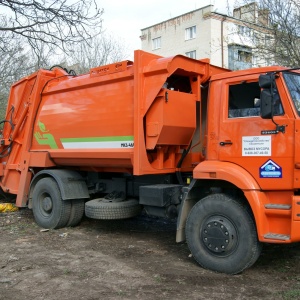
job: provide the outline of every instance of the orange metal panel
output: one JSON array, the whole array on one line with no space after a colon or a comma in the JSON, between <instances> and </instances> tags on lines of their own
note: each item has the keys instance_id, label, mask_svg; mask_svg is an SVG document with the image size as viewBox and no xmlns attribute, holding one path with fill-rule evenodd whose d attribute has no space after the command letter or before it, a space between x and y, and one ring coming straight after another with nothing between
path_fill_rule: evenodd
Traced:
<instances>
[{"instance_id":1,"label":"orange metal panel","mask_svg":"<svg viewBox=\"0 0 300 300\"><path fill-rule=\"evenodd\" d=\"M45 152L40 151L42 152L30 152L30 160L29 165L32 167L51 167L55 166L55 164L51 159L48 151L43 151Z\"/></svg>"},{"instance_id":2,"label":"orange metal panel","mask_svg":"<svg viewBox=\"0 0 300 300\"><path fill-rule=\"evenodd\" d=\"M168 83L168 88L174 89L174 92L183 91L181 100L188 104L190 94L194 95L196 101L200 101L201 97L199 87L202 82L208 79L207 75L209 63L207 62L196 61L180 55L175 57L164 58L151 54L140 51L135 51L135 57L134 72L141 75L134 77L134 85L135 89L134 94L134 137L135 139L133 171L135 175L148 174L156 174L168 172L175 172L176 164L178 160L174 162L173 166L164 164L164 161L170 157L173 148L166 147L158 145L162 149L157 149L156 153L151 153L151 163L147 153L145 142L145 132L144 123L150 114L156 98L160 94L166 83ZM173 130L163 126L162 118L159 120L147 120L149 133L147 143L151 142L147 147L153 148L156 139L159 144L159 138L164 136L164 128L166 128L166 134L173 134ZM174 74L177 78L186 76L189 80L190 89L186 91L183 86L176 86L175 81L170 80ZM181 146L186 148L186 141L188 136ZM192 133L187 130L186 132L189 136ZM183 114L184 106L180 110ZM196 111L194 106L193 111ZM181 152L180 148L177 151Z\"/></svg>"},{"instance_id":3,"label":"orange metal panel","mask_svg":"<svg viewBox=\"0 0 300 300\"><path fill-rule=\"evenodd\" d=\"M300 196L293 196L292 199L292 210L293 214L292 217L294 221L300 221Z\"/></svg>"},{"instance_id":4,"label":"orange metal panel","mask_svg":"<svg viewBox=\"0 0 300 300\"><path fill-rule=\"evenodd\" d=\"M208 179L212 178L211 173L215 174L213 178L230 182L231 183L243 190L260 190L260 187L257 181L244 169L237 165L233 164L229 162L215 161L203 161L194 168L193 175L194 179Z\"/></svg>"},{"instance_id":5,"label":"orange metal panel","mask_svg":"<svg viewBox=\"0 0 300 300\"><path fill-rule=\"evenodd\" d=\"M134 62L125 61L91 69L89 74L78 76L71 76L61 69L41 70L19 81L12 87L9 100L6 119L12 121L5 123L1 148L9 154L1 159L3 170L1 178L2 189L15 193L19 190L17 205L23 206L28 193L28 189L31 176L30 168L52 167L56 165L77 167L78 169L115 171L125 170L136 175L169 173L175 171L183 149L187 148L191 141L196 127L196 102L201 100L200 84L208 80L211 74L228 71L210 68L208 61L197 61L181 55L165 58L138 50L135 53ZM193 156L198 161L201 156L199 152L188 156L182 167L190 171L195 163ZM168 100L164 102L159 99L168 93ZM151 143L146 148L146 141Z\"/></svg>"},{"instance_id":6,"label":"orange metal panel","mask_svg":"<svg viewBox=\"0 0 300 300\"><path fill-rule=\"evenodd\" d=\"M162 89L162 97L157 97L147 113L146 118L146 149L153 149L158 145L183 145L188 146L192 138L196 128L196 100L195 95L183 95L180 93L170 90Z\"/></svg>"}]
</instances>

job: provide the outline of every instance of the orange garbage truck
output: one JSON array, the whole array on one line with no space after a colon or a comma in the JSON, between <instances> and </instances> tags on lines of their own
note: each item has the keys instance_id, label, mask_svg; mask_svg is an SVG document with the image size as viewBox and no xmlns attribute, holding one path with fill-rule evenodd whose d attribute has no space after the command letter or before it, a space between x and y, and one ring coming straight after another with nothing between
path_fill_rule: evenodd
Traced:
<instances>
[{"instance_id":1,"label":"orange garbage truck","mask_svg":"<svg viewBox=\"0 0 300 300\"><path fill-rule=\"evenodd\" d=\"M231 71L210 65L208 60L195 60L179 55L167 58L137 50L134 55L134 62L124 61L91 69L89 73L79 76L57 67L39 71L13 84L10 92L0 143L0 179L3 192L16 195L16 206L31 208L38 225L45 228L59 228L78 225L83 215L96 219L119 219L137 216L143 210L150 215L177 219L176 242L186 241L194 258L202 267L230 274L239 273L254 264L260 254L263 243L291 243L300 241L300 119L300 73L296 70L275 66L238 71Z\"/></svg>"}]
</instances>

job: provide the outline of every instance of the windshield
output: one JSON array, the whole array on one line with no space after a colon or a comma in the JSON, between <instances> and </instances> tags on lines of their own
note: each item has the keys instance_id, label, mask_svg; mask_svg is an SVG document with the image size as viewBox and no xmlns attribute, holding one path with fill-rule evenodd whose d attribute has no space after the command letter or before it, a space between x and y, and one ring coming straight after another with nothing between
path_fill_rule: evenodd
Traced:
<instances>
[{"instance_id":1,"label":"windshield","mask_svg":"<svg viewBox=\"0 0 300 300\"><path fill-rule=\"evenodd\" d=\"M299 116L300 116L300 75L299 73L289 72L283 72L283 75L287 86L289 91L290 96L293 101L295 107L297 111Z\"/></svg>"}]
</instances>

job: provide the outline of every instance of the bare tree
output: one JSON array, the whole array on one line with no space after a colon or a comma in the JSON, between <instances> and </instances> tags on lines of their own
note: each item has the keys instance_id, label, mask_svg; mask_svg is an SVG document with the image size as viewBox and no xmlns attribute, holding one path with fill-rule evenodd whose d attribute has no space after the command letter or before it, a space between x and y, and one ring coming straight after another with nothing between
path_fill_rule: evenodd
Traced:
<instances>
[{"instance_id":1,"label":"bare tree","mask_svg":"<svg viewBox=\"0 0 300 300\"><path fill-rule=\"evenodd\" d=\"M88 72L90 68L91 68L111 63L124 60L127 55L126 47L125 49L124 46L125 43L119 40L114 39L113 36L106 34L101 34L103 35L93 38L90 42L88 46L86 43L77 44L73 49L69 57L65 59L67 65L72 65L71 69L75 69L76 72L80 74Z\"/></svg>"},{"instance_id":2,"label":"bare tree","mask_svg":"<svg viewBox=\"0 0 300 300\"><path fill-rule=\"evenodd\" d=\"M103 9L98 8L95 0L76 1L60 0L0 0L0 106L0 116L3 112L11 84L20 78L40 68L49 66L51 61L55 55L66 53L79 43L87 43L93 38L102 33L102 19Z\"/></svg>"},{"instance_id":3,"label":"bare tree","mask_svg":"<svg viewBox=\"0 0 300 300\"><path fill-rule=\"evenodd\" d=\"M253 0L240 0L235 3L239 6L244 5L244 16L248 16L241 19L245 21L243 25L248 27L256 32L252 36L252 41L257 53L262 57L271 59L272 63L293 67L300 66L300 4L299 0L259 0L257 6L258 10L253 9ZM247 7L252 8L247 13Z\"/></svg>"},{"instance_id":4,"label":"bare tree","mask_svg":"<svg viewBox=\"0 0 300 300\"><path fill-rule=\"evenodd\" d=\"M92 37L98 35L101 31L103 9L99 9L94 0L78 1L70 4L67 0L0 0L0 9L6 13L0 15L0 33L6 33L0 36L0 48L3 49L7 40L18 37L23 37L32 48L36 49L38 44L42 42L50 47L59 48L65 51L69 46L79 42L86 41Z\"/></svg>"},{"instance_id":5,"label":"bare tree","mask_svg":"<svg viewBox=\"0 0 300 300\"><path fill-rule=\"evenodd\" d=\"M5 51L0 49L0 57L1 55L0 64L0 120L2 120L6 107L6 103L9 92L9 89L12 84L17 81L20 77L24 76L33 71L32 65L30 63L29 57L26 52L20 44L19 41L12 40L8 40L6 45L7 47Z\"/></svg>"},{"instance_id":6,"label":"bare tree","mask_svg":"<svg viewBox=\"0 0 300 300\"><path fill-rule=\"evenodd\" d=\"M92 67L124 59L125 52L124 45L102 32L102 21L103 9L98 8L95 0L0 0L0 117L1 121L11 84L42 67L47 68L57 64L70 65L77 65L78 73L83 73Z\"/></svg>"}]
</instances>

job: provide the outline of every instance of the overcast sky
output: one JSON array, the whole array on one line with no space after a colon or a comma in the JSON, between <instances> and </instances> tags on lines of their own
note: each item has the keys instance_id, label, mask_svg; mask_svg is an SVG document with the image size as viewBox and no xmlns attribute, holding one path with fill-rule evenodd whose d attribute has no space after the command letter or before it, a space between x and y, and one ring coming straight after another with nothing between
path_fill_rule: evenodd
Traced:
<instances>
[{"instance_id":1,"label":"overcast sky","mask_svg":"<svg viewBox=\"0 0 300 300\"><path fill-rule=\"evenodd\" d=\"M210 4L214 4L214 9L218 12L227 14L227 0L185 0L181 1L177 0L96 0L99 7L104 8L103 21L103 28L109 33L113 34L114 37L124 43L128 50L128 53L133 54L133 51L141 48L141 45L139 37L142 29L180 15L205 6Z\"/></svg>"}]
</instances>

